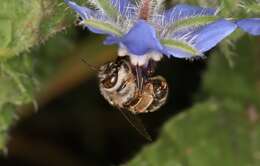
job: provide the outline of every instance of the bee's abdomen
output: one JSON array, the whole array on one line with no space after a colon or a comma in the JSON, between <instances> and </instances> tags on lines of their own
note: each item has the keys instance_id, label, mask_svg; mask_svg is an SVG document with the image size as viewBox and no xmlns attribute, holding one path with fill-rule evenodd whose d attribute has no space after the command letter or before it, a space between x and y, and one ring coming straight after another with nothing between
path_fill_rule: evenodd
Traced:
<instances>
[{"instance_id":1,"label":"bee's abdomen","mask_svg":"<svg viewBox=\"0 0 260 166\"><path fill-rule=\"evenodd\" d=\"M142 113L153 112L157 110L163 105L164 105L168 96L168 85L166 81L163 77L159 76L155 76L157 77L148 78L150 79L145 83L144 88L141 94L142 95L136 95L126 103L124 104L128 109L130 111L133 113L137 114Z\"/></svg>"}]
</instances>

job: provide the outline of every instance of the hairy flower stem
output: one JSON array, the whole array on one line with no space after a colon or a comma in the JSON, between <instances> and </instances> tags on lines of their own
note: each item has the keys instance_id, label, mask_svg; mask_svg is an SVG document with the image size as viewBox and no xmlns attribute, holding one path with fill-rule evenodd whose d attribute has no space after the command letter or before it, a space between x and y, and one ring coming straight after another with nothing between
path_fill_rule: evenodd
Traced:
<instances>
[{"instance_id":1,"label":"hairy flower stem","mask_svg":"<svg viewBox=\"0 0 260 166\"><path fill-rule=\"evenodd\" d=\"M139 17L140 19L147 20L149 19L150 15L151 12L150 12L152 4L152 0L142 0L141 5L140 3Z\"/></svg>"}]
</instances>

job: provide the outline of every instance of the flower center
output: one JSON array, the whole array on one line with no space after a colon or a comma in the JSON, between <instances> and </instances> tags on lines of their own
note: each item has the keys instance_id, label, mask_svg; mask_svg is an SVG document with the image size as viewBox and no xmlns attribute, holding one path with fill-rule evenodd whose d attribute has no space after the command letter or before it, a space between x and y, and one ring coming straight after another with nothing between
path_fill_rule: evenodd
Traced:
<instances>
[{"instance_id":1,"label":"flower center","mask_svg":"<svg viewBox=\"0 0 260 166\"><path fill-rule=\"evenodd\" d=\"M148 65L150 60L156 61L156 62L160 61L163 56L160 52L154 51L149 52L143 55L142 56L133 54L127 50L127 48L121 46L118 50L118 56L124 57L122 56L128 56L130 57L130 61L132 65L137 66L144 66Z\"/></svg>"},{"instance_id":2,"label":"flower center","mask_svg":"<svg viewBox=\"0 0 260 166\"><path fill-rule=\"evenodd\" d=\"M141 5L139 13L139 19L148 20L148 19L150 16L150 8L152 1L153 0L143 0L141 4Z\"/></svg>"}]
</instances>

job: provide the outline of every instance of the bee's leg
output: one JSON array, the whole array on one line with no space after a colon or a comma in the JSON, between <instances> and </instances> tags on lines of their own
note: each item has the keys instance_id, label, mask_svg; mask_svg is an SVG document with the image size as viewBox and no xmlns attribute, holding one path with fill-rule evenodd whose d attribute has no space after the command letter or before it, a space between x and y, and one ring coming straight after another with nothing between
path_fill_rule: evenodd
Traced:
<instances>
[{"instance_id":1,"label":"bee's leg","mask_svg":"<svg viewBox=\"0 0 260 166\"><path fill-rule=\"evenodd\" d=\"M155 68L157 67L157 62L156 62L152 60L151 59L145 69L146 74L145 74L147 79L147 77L152 77L153 76L155 72Z\"/></svg>"},{"instance_id":2,"label":"bee's leg","mask_svg":"<svg viewBox=\"0 0 260 166\"><path fill-rule=\"evenodd\" d=\"M144 81L142 68L139 66L135 66L136 74L137 89L137 94L140 95L142 94Z\"/></svg>"}]
</instances>

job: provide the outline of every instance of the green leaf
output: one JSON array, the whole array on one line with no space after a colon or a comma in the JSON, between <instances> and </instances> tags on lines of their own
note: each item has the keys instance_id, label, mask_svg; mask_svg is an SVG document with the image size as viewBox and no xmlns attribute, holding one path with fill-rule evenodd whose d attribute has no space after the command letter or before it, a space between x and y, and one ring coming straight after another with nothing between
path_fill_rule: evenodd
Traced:
<instances>
[{"instance_id":1,"label":"green leaf","mask_svg":"<svg viewBox=\"0 0 260 166\"><path fill-rule=\"evenodd\" d=\"M0 23L6 25L0 28L0 34L5 34L5 38L0 38L0 43L6 43L1 45L1 50L1 55L0 57L4 57L9 56L20 53L23 50L27 49L32 46L36 39L37 33L34 34L33 30L36 30L39 25L41 14L41 7L38 1L36 0L23 1L19 0L3 0L0 4L1 11L0 14Z\"/></svg>"},{"instance_id":2,"label":"green leaf","mask_svg":"<svg viewBox=\"0 0 260 166\"><path fill-rule=\"evenodd\" d=\"M14 105L8 103L6 104L1 106L0 111L0 150L7 148L5 147L8 140L8 130L13 123L14 119L15 121L16 114L15 116L16 109ZM0 152L1 154L1 151Z\"/></svg>"},{"instance_id":3,"label":"green leaf","mask_svg":"<svg viewBox=\"0 0 260 166\"><path fill-rule=\"evenodd\" d=\"M4 149L8 132L8 128L14 123L16 116L16 107L35 101L34 95L42 86L46 80L57 67L58 65L54 64L54 59L57 58L57 53L51 52L50 54L46 54L36 57L42 53L46 53L45 51L28 53L28 49L33 50L32 46L38 45L46 40L57 32L62 30L68 25L73 23L74 18L71 12L66 12L63 0L2 0L0 4L0 83L0 151ZM57 44L51 45L60 51L67 51L63 48L68 48L68 45L60 47L56 45L67 41L63 38L60 40L56 40ZM49 71L49 75L45 74L43 71ZM12 109L10 110L8 105L12 105ZM44 64L40 64L37 62L45 62ZM37 70L38 66L42 70Z\"/></svg>"},{"instance_id":4,"label":"green leaf","mask_svg":"<svg viewBox=\"0 0 260 166\"><path fill-rule=\"evenodd\" d=\"M245 166L247 165L258 166L260 163L259 153L260 145L259 141L260 137L260 124L258 123L251 122L245 111L245 106L241 103L232 99L213 101L212 100L196 105L186 113L182 113L167 123L164 127L159 140L158 140L153 144L144 148L136 158L126 165L128 166L143 165L155 166L159 165L163 166L178 165L205 166L217 166L221 165L226 166L236 165Z\"/></svg>"},{"instance_id":5,"label":"green leaf","mask_svg":"<svg viewBox=\"0 0 260 166\"><path fill-rule=\"evenodd\" d=\"M18 55L24 51L28 51L32 46L37 45L47 40L51 36L60 31L65 29L65 27L73 23L74 18L71 12L65 10L66 6L63 0L6 0L2 0L0 4L0 61L13 56Z\"/></svg>"},{"instance_id":6,"label":"green leaf","mask_svg":"<svg viewBox=\"0 0 260 166\"><path fill-rule=\"evenodd\" d=\"M194 56L198 56L202 54L197 50L197 49L193 47L189 44L183 41L171 39L163 39L159 42L162 42L160 43L169 48L177 49L176 48L188 53Z\"/></svg>"},{"instance_id":7,"label":"green leaf","mask_svg":"<svg viewBox=\"0 0 260 166\"><path fill-rule=\"evenodd\" d=\"M10 43L12 38L11 33L12 33L11 31L12 29L11 20L7 19L1 19L0 22L0 37L1 39L0 44L0 48L7 47L9 43Z\"/></svg>"},{"instance_id":8,"label":"green leaf","mask_svg":"<svg viewBox=\"0 0 260 166\"><path fill-rule=\"evenodd\" d=\"M9 60L8 62L2 62L1 66L0 83L0 106L4 104L5 103L12 103L18 105L19 105L32 101L32 98L33 90L35 87L33 80L32 68L26 65L29 63L30 59L27 58L27 55L22 55L24 56L20 56L16 59Z\"/></svg>"}]
</instances>

